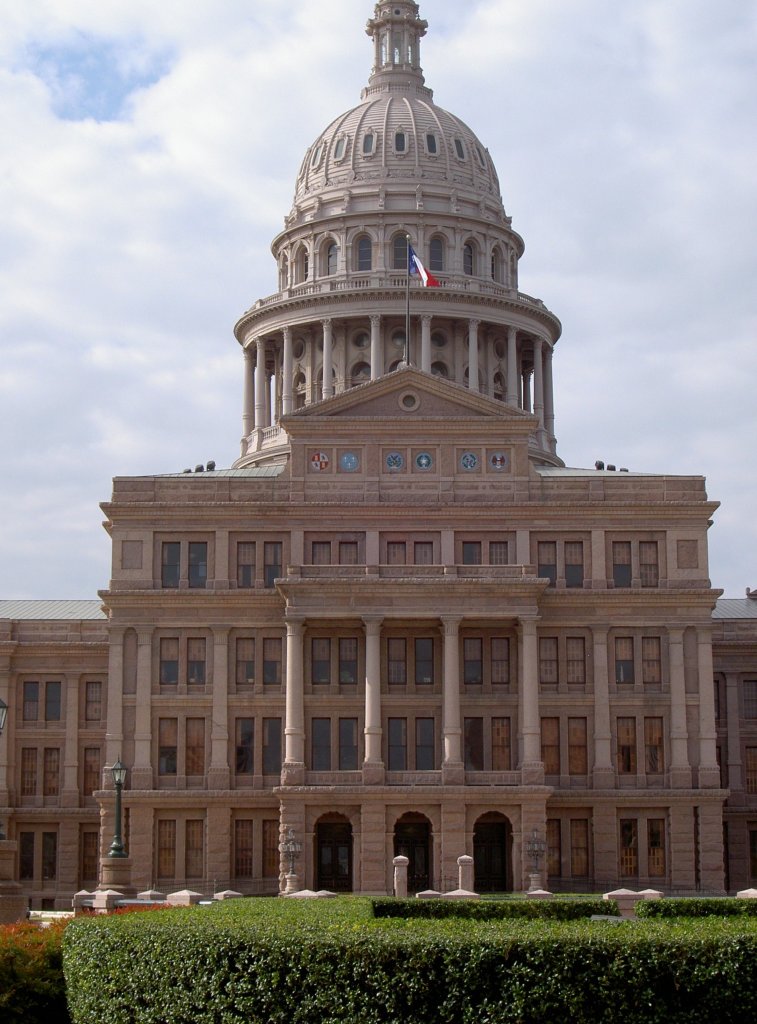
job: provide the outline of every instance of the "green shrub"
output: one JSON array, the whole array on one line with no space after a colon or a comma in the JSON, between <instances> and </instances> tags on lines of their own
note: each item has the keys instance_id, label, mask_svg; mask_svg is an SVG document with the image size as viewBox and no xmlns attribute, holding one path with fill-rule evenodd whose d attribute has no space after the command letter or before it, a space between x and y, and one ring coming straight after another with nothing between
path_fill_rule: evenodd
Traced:
<instances>
[{"instance_id":1,"label":"green shrub","mask_svg":"<svg viewBox=\"0 0 757 1024\"><path fill-rule=\"evenodd\" d=\"M724 898L670 898L666 899L643 901L636 904L636 917L655 918L687 918L757 916L757 900Z\"/></svg>"},{"instance_id":2,"label":"green shrub","mask_svg":"<svg viewBox=\"0 0 757 1024\"><path fill-rule=\"evenodd\" d=\"M64 939L64 964L73 1024L398 1024L541 1024L545 1021L578 1024L695 1024L704 1021L752 1024L757 1017L757 922L751 919L686 921L562 922L555 921L374 918L369 899L350 898L328 901L238 900L214 909L192 908L163 914L81 919L67 929Z\"/></svg>"},{"instance_id":3,"label":"green shrub","mask_svg":"<svg viewBox=\"0 0 757 1024\"><path fill-rule=\"evenodd\" d=\"M62 966L61 939L67 921L44 929L28 924L0 926L0 1021L4 1024L63 1024L69 1020L66 1004Z\"/></svg>"},{"instance_id":4,"label":"green shrub","mask_svg":"<svg viewBox=\"0 0 757 1024\"><path fill-rule=\"evenodd\" d=\"M439 919L452 917L478 921L491 921L511 919L532 919L569 921L588 918L594 915L619 915L617 903L599 898L575 900L567 899L527 899L495 901L428 899L410 899L376 898L371 901L375 918L414 918Z\"/></svg>"}]
</instances>

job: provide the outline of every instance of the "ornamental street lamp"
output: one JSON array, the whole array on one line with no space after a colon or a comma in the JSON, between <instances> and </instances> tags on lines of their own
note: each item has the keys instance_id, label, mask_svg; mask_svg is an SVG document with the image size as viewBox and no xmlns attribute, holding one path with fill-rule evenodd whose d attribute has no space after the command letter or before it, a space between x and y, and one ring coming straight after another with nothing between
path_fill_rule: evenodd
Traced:
<instances>
[{"instance_id":1,"label":"ornamental street lamp","mask_svg":"<svg viewBox=\"0 0 757 1024\"><path fill-rule=\"evenodd\" d=\"M6 703L0 698L0 738L2 735L3 729L4 729L7 717L8 707ZM0 819L0 841L4 841L5 837L2 821Z\"/></svg>"},{"instance_id":2,"label":"ornamental street lamp","mask_svg":"<svg viewBox=\"0 0 757 1024\"><path fill-rule=\"evenodd\" d=\"M295 862L302 850L302 843L296 838L296 834L293 827L289 827L286 834L286 838L281 844L281 850L288 859L288 871L286 877L287 880L285 892L288 893L296 892L299 887L299 881L295 871Z\"/></svg>"},{"instance_id":3,"label":"ornamental street lamp","mask_svg":"<svg viewBox=\"0 0 757 1024\"><path fill-rule=\"evenodd\" d=\"M547 850L547 843L539 835L535 827L531 835L524 844L527 855L531 858L532 864L532 872L530 875L530 882L529 891L537 890L542 888L539 865Z\"/></svg>"},{"instance_id":4,"label":"ornamental street lamp","mask_svg":"<svg viewBox=\"0 0 757 1024\"><path fill-rule=\"evenodd\" d=\"M115 788L115 828L113 840L109 850L108 857L113 858L126 858L128 855L124 849L121 833L122 819L122 807L121 803L122 789L126 779L127 770L119 758L110 770Z\"/></svg>"}]
</instances>

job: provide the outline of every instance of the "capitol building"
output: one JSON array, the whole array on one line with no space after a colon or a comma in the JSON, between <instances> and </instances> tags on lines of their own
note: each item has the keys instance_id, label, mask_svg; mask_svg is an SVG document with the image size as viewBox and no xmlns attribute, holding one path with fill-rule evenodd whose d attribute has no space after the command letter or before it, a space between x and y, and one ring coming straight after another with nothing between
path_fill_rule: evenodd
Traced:
<instances>
[{"instance_id":1,"label":"capitol building","mask_svg":"<svg viewBox=\"0 0 757 1024\"><path fill-rule=\"evenodd\" d=\"M394 856L407 856L410 891L456 889L460 855L472 856L477 892L523 891L533 868L527 845L536 837L546 844L541 878L552 892L599 892L618 887L711 895L757 885L757 599L721 599L709 576L707 532L717 508L700 476L646 474L610 464L570 469L556 441L553 358L563 330L557 315L518 278L524 244L503 201L491 152L469 126L437 104L421 70L421 45L428 26L412 0L379 0L367 25L373 68L357 105L334 119L309 146L295 179L293 203L272 243L274 293L255 300L236 322L242 404L240 455L228 469L209 464L181 474L117 478L103 509L112 546L112 575L97 599L71 602L0 601L0 698L9 709L0 744L0 849L12 852L13 878L33 908L66 908L75 892L96 888L115 827L111 767L119 758L128 769L123 797L125 864L132 890L277 893L290 866L280 843L292 833L301 846L296 868L301 887L381 895L391 891ZM408 273L409 244L424 273Z\"/></svg>"}]
</instances>

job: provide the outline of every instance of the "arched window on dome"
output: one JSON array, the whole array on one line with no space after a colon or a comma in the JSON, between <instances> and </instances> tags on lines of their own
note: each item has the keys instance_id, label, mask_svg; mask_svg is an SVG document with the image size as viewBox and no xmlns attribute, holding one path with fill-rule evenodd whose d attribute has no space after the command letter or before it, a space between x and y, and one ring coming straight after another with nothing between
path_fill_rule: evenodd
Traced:
<instances>
[{"instance_id":1,"label":"arched window on dome","mask_svg":"<svg viewBox=\"0 0 757 1024\"><path fill-rule=\"evenodd\" d=\"M304 373L300 372L295 377L293 382L294 398L294 407L297 409L303 408L306 403L306 379Z\"/></svg>"},{"instance_id":2,"label":"arched window on dome","mask_svg":"<svg viewBox=\"0 0 757 1024\"><path fill-rule=\"evenodd\" d=\"M374 132L370 131L365 134L363 139L362 150L364 156L371 156L374 154L376 146L376 136Z\"/></svg>"},{"instance_id":3,"label":"arched window on dome","mask_svg":"<svg viewBox=\"0 0 757 1024\"><path fill-rule=\"evenodd\" d=\"M444 239L439 236L435 236L430 240L429 251L429 268L432 273L442 273L445 269L445 248Z\"/></svg>"},{"instance_id":4,"label":"arched window on dome","mask_svg":"<svg viewBox=\"0 0 757 1024\"><path fill-rule=\"evenodd\" d=\"M392 240L392 268L395 270L402 270L406 271L408 266L408 247L407 236L403 233L397 233Z\"/></svg>"},{"instance_id":5,"label":"arched window on dome","mask_svg":"<svg viewBox=\"0 0 757 1024\"><path fill-rule=\"evenodd\" d=\"M500 284L504 284L504 262L501 248L496 244L492 250L491 259L491 276L493 281Z\"/></svg>"},{"instance_id":6,"label":"arched window on dome","mask_svg":"<svg viewBox=\"0 0 757 1024\"><path fill-rule=\"evenodd\" d=\"M431 373L444 379L449 379L449 370L446 364L441 361L436 361L431 364Z\"/></svg>"},{"instance_id":7,"label":"arched window on dome","mask_svg":"<svg viewBox=\"0 0 757 1024\"><path fill-rule=\"evenodd\" d=\"M370 237L366 235L362 235L356 240L355 247L355 269L359 272L368 272L372 270L372 242Z\"/></svg>"},{"instance_id":8,"label":"arched window on dome","mask_svg":"<svg viewBox=\"0 0 757 1024\"><path fill-rule=\"evenodd\" d=\"M454 140L454 144L455 154L460 161L465 160L466 156L465 147L463 142L461 138L457 137Z\"/></svg>"},{"instance_id":9,"label":"arched window on dome","mask_svg":"<svg viewBox=\"0 0 757 1024\"><path fill-rule=\"evenodd\" d=\"M428 132L425 137L426 141L426 150L429 155L434 156L438 155L438 145L437 136L432 132Z\"/></svg>"},{"instance_id":10,"label":"arched window on dome","mask_svg":"<svg viewBox=\"0 0 757 1024\"><path fill-rule=\"evenodd\" d=\"M295 259L295 284L301 284L307 281L309 276L310 264L308 249L303 245L298 250Z\"/></svg>"},{"instance_id":11,"label":"arched window on dome","mask_svg":"<svg viewBox=\"0 0 757 1024\"><path fill-rule=\"evenodd\" d=\"M473 277L476 272L476 251L473 243L469 241L464 244L463 251L463 270L465 275Z\"/></svg>"},{"instance_id":12,"label":"arched window on dome","mask_svg":"<svg viewBox=\"0 0 757 1024\"><path fill-rule=\"evenodd\" d=\"M337 139L334 149L334 157L335 161L341 161L344 157L346 153L347 140L345 136L342 136Z\"/></svg>"},{"instance_id":13,"label":"arched window on dome","mask_svg":"<svg viewBox=\"0 0 757 1024\"><path fill-rule=\"evenodd\" d=\"M289 285L289 263L287 255L283 255L281 259L279 271L279 290L285 290Z\"/></svg>"},{"instance_id":14,"label":"arched window on dome","mask_svg":"<svg viewBox=\"0 0 757 1024\"><path fill-rule=\"evenodd\" d=\"M493 384L493 397L497 400L503 402L505 401L506 391L506 386L504 377L501 371L499 371L494 375Z\"/></svg>"},{"instance_id":15,"label":"arched window on dome","mask_svg":"<svg viewBox=\"0 0 757 1024\"><path fill-rule=\"evenodd\" d=\"M355 363L351 370L351 387L354 387L364 383L370 379L370 365L364 361Z\"/></svg>"},{"instance_id":16,"label":"arched window on dome","mask_svg":"<svg viewBox=\"0 0 757 1024\"><path fill-rule=\"evenodd\" d=\"M338 247L335 241L331 240L324 244L322 252L322 272L327 276L333 276L337 273L338 261Z\"/></svg>"},{"instance_id":17,"label":"arched window on dome","mask_svg":"<svg viewBox=\"0 0 757 1024\"><path fill-rule=\"evenodd\" d=\"M399 131L395 133L395 152L399 154L405 154L407 151L407 137L404 131Z\"/></svg>"}]
</instances>

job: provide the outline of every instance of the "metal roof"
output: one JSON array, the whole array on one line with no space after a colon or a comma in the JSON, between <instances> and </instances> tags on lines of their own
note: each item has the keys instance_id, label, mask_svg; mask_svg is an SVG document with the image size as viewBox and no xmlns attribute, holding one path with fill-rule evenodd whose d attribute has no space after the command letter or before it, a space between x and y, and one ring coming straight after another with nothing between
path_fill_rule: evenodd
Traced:
<instances>
[{"instance_id":1,"label":"metal roof","mask_svg":"<svg viewBox=\"0 0 757 1024\"><path fill-rule=\"evenodd\" d=\"M0 600L0 618L15 620L105 620L106 616L102 609L102 604L100 600Z\"/></svg>"},{"instance_id":2,"label":"metal roof","mask_svg":"<svg viewBox=\"0 0 757 1024\"><path fill-rule=\"evenodd\" d=\"M745 597L741 598L722 598L717 601L713 614L713 619L757 619L757 599L750 597Z\"/></svg>"},{"instance_id":3,"label":"metal roof","mask_svg":"<svg viewBox=\"0 0 757 1024\"><path fill-rule=\"evenodd\" d=\"M274 478L281 474L286 467L286 463L280 463L263 466L234 469L226 469L198 472L194 471L190 472L163 474L157 474L157 478L179 478L186 479L190 478L206 480L216 478Z\"/></svg>"}]
</instances>

